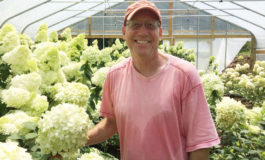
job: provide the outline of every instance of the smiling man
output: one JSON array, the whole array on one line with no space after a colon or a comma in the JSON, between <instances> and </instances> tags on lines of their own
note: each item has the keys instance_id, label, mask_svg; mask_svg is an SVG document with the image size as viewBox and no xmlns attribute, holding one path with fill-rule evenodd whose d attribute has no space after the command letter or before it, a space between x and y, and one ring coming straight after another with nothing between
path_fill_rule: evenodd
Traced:
<instances>
[{"instance_id":1,"label":"smiling man","mask_svg":"<svg viewBox=\"0 0 265 160\"><path fill-rule=\"evenodd\" d=\"M209 159L209 148L220 143L209 109L203 90L203 87L198 74L196 70L192 64L176 57L163 53L158 50L158 45L162 35L162 30L161 26L162 22L160 12L154 4L145 0L141 0L132 4L127 8L122 29L123 37L127 44L131 53L131 57L116 65L111 68L106 79L103 90L102 104L100 112L104 119L87 133L89 139L87 144L89 145L101 142L118 133L120 138L121 156L121 160L204 160Z\"/></svg>"}]
</instances>

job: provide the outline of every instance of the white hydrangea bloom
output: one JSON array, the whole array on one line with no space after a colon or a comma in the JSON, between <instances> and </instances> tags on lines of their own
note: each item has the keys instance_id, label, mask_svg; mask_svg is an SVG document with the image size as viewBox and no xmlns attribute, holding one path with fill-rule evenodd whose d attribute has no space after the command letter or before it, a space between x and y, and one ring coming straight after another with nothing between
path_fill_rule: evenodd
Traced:
<instances>
[{"instance_id":1,"label":"white hydrangea bloom","mask_svg":"<svg viewBox=\"0 0 265 160\"><path fill-rule=\"evenodd\" d=\"M85 85L81 83L74 82L70 83L68 82L64 82L66 83L57 83L54 87L54 97L57 102L62 103L68 103L75 104L79 106L86 107L88 101L90 96L90 92L88 87Z\"/></svg>"},{"instance_id":2,"label":"white hydrangea bloom","mask_svg":"<svg viewBox=\"0 0 265 160\"><path fill-rule=\"evenodd\" d=\"M63 51L59 51L59 56L61 65L64 66L69 64L70 62L70 60L66 53Z\"/></svg>"},{"instance_id":3,"label":"white hydrangea bloom","mask_svg":"<svg viewBox=\"0 0 265 160\"><path fill-rule=\"evenodd\" d=\"M89 152L91 153L86 153L81 156L82 157L77 159L79 160L104 160L104 158L99 154L95 152Z\"/></svg>"},{"instance_id":4,"label":"white hydrangea bloom","mask_svg":"<svg viewBox=\"0 0 265 160\"><path fill-rule=\"evenodd\" d=\"M0 143L0 159L3 160L32 160L32 158L30 154L26 152L26 149L18 146L18 143L9 141L5 143L1 142Z\"/></svg>"},{"instance_id":5,"label":"white hydrangea bloom","mask_svg":"<svg viewBox=\"0 0 265 160\"><path fill-rule=\"evenodd\" d=\"M102 49L100 52L98 59L100 62L106 62L104 63L111 62L112 61L111 54L111 52L114 50L110 47L105 47L107 48Z\"/></svg>"},{"instance_id":6,"label":"white hydrangea bloom","mask_svg":"<svg viewBox=\"0 0 265 160\"><path fill-rule=\"evenodd\" d=\"M245 125L246 123L246 117L245 112L246 108L245 107L242 103L228 97L223 97L222 101L217 104L216 107L216 121L219 126L223 128L226 128L235 127L240 124Z\"/></svg>"},{"instance_id":7,"label":"white hydrangea bloom","mask_svg":"<svg viewBox=\"0 0 265 160\"><path fill-rule=\"evenodd\" d=\"M258 125L258 121L259 122L263 120L262 109L261 107L255 107L252 109L247 109L246 112L246 117L251 125Z\"/></svg>"},{"instance_id":8,"label":"white hydrangea bloom","mask_svg":"<svg viewBox=\"0 0 265 160\"><path fill-rule=\"evenodd\" d=\"M54 155L69 152L73 153L78 151L77 150L85 145L87 140L86 132L93 124L91 120L89 119L85 109L73 104L69 104L65 103L66 104L61 104L54 107L49 111L48 111L43 114L43 118L39 121L38 125L39 129L38 134L36 141L40 146L42 152L47 154L51 153Z\"/></svg>"},{"instance_id":9,"label":"white hydrangea bloom","mask_svg":"<svg viewBox=\"0 0 265 160\"><path fill-rule=\"evenodd\" d=\"M211 97L213 92L216 91L217 91L218 95L221 97L223 96L224 92L224 85L220 77L214 73L212 72L208 73L206 73L201 76L201 80L202 80L205 93L207 99L208 101Z\"/></svg>"},{"instance_id":10,"label":"white hydrangea bloom","mask_svg":"<svg viewBox=\"0 0 265 160\"><path fill-rule=\"evenodd\" d=\"M24 89L19 88L15 88L11 87L10 88L1 92L2 101L7 104L7 107L10 107L19 108L24 105L30 100L31 96L30 92Z\"/></svg>"},{"instance_id":11,"label":"white hydrangea bloom","mask_svg":"<svg viewBox=\"0 0 265 160\"><path fill-rule=\"evenodd\" d=\"M15 32L10 32L6 35L5 36L2 42L4 44L0 45L0 55L1 55L13 50L15 48L20 45L20 40L19 35Z\"/></svg>"},{"instance_id":12,"label":"white hydrangea bloom","mask_svg":"<svg viewBox=\"0 0 265 160\"><path fill-rule=\"evenodd\" d=\"M123 45L118 38L117 40L116 38L115 42L116 43L112 45L112 48L115 50L119 50L123 48Z\"/></svg>"},{"instance_id":13,"label":"white hydrangea bloom","mask_svg":"<svg viewBox=\"0 0 265 160\"><path fill-rule=\"evenodd\" d=\"M6 53L2 58L2 60L11 65L11 71L17 74L23 73L30 70L31 69L29 65L28 66L28 61L31 60L31 53L30 49L26 46L20 45L11 51Z\"/></svg>"},{"instance_id":14,"label":"white hydrangea bloom","mask_svg":"<svg viewBox=\"0 0 265 160\"><path fill-rule=\"evenodd\" d=\"M75 79L76 80L80 79L82 72L80 71L82 64L81 62L74 62L70 63L70 64L63 67L62 66L62 70L65 75L67 79L67 80L71 80Z\"/></svg>"},{"instance_id":15,"label":"white hydrangea bloom","mask_svg":"<svg viewBox=\"0 0 265 160\"><path fill-rule=\"evenodd\" d=\"M95 72L91 80L92 80L92 83L98 86L103 87L104 82L107 76L107 74L110 68L108 67L103 67L101 68Z\"/></svg>"},{"instance_id":16,"label":"white hydrangea bloom","mask_svg":"<svg viewBox=\"0 0 265 160\"><path fill-rule=\"evenodd\" d=\"M37 92L40 86L41 82L41 77L38 73L34 72L33 73L18 75L11 79L11 83L12 87L17 88L19 88L27 90L31 92Z\"/></svg>"},{"instance_id":17,"label":"white hydrangea bloom","mask_svg":"<svg viewBox=\"0 0 265 160\"><path fill-rule=\"evenodd\" d=\"M27 113L32 116L36 116L40 117L48 108L49 104L46 96L42 96L42 95L37 94L35 95L34 95L32 99L24 106L22 106L21 110L25 111Z\"/></svg>"},{"instance_id":18,"label":"white hydrangea bloom","mask_svg":"<svg viewBox=\"0 0 265 160\"><path fill-rule=\"evenodd\" d=\"M100 52L100 51L97 46L90 46L84 50L80 58L81 60L81 61L85 62L87 61L91 64L95 64L98 60L98 59Z\"/></svg>"},{"instance_id":19,"label":"white hydrangea bloom","mask_svg":"<svg viewBox=\"0 0 265 160\"><path fill-rule=\"evenodd\" d=\"M25 128L23 123L28 122L36 122L40 119L38 117L34 117L28 116L25 112L17 110L13 113L9 113L5 115L0 118L0 133L4 134L5 135L9 135L13 134L24 135L29 132L29 129Z\"/></svg>"},{"instance_id":20,"label":"white hydrangea bloom","mask_svg":"<svg viewBox=\"0 0 265 160\"><path fill-rule=\"evenodd\" d=\"M61 69L58 71L51 71L53 70L47 71L40 71L41 78L42 80L42 84L40 85L50 85L54 83L59 83L66 82L66 79L64 74L62 70Z\"/></svg>"}]
</instances>

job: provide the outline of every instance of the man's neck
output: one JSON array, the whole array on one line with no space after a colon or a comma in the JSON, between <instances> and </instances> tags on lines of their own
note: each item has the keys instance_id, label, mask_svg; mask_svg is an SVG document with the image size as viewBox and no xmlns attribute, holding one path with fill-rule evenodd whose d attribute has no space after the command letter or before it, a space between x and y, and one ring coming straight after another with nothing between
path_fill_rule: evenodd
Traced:
<instances>
[{"instance_id":1,"label":"man's neck","mask_svg":"<svg viewBox=\"0 0 265 160\"><path fill-rule=\"evenodd\" d=\"M141 74L144 76L149 77L157 73L162 70L165 65L167 61L167 57L161 53L160 52L156 52L158 53L152 55L146 56L138 56L132 55L133 64L135 69Z\"/></svg>"}]
</instances>

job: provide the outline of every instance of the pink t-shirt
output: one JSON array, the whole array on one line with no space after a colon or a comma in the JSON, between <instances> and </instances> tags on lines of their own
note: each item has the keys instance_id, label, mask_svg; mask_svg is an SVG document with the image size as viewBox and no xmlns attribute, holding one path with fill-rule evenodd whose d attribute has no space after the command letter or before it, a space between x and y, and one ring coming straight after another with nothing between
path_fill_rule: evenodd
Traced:
<instances>
[{"instance_id":1,"label":"pink t-shirt","mask_svg":"<svg viewBox=\"0 0 265 160\"><path fill-rule=\"evenodd\" d=\"M131 57L111 68L104 85L101 111L101 115L105 117L115 117L119 136L120 137L121 157L122 160L187 160L188 156L187 152L191 152L200 148L208 148L220 143L204 94L203 87L196 69L192 64L171 55L167 55L168 59L166 66L158 73L150 77L145 77L135 70Z\"/></svg>"}]
</instances>

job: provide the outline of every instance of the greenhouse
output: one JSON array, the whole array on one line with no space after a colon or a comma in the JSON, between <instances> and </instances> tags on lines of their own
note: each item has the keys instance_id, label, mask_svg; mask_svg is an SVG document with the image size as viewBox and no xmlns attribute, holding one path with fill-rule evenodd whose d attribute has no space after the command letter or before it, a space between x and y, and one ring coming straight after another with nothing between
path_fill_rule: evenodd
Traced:
<instances>
[{"instance_id":1,"label":"greenhouse","mask_svg":"<svg viewBox=\"0 0 265 160\"><path fill-rule=\"evenodd\" d=\"M116 160L120 159L120 138L118 134L103 142L90 146L86 145L87 137L86 132L92 128L101 121L100 110L105 80L112 67L130 57L130 50L123 38L122 27L127 7L139 0L0 0L0 159L15 160L59 160L90 160L99 159ZM186 60L192 63L197 70L203 85L204 93L215 125L220 139L220 144L211 148L209 156L211 160L222 160L226 159L237 160L260 160L265 159L265 16L265 0L148 0L154 3L161 13L163 31L159 45L159 50L163 52Z\"/></svg>"}]
</instances>

